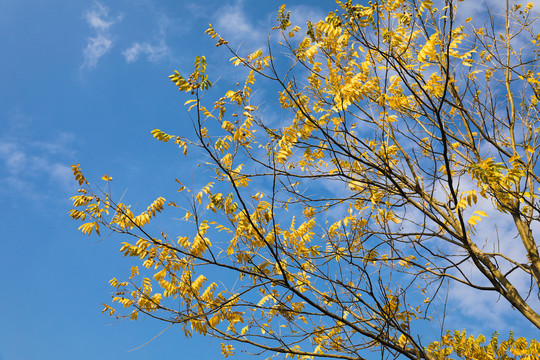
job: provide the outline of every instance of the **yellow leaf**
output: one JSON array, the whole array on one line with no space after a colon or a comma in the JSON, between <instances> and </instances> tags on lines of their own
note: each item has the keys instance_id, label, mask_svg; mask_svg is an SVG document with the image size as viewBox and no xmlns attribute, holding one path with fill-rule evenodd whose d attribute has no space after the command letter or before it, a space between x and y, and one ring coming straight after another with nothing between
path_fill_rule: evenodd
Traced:
<instances>
[{"instance_id":1,"label":"yellow leaf","mask_svg":"<svg viewBox=\"0 0 540 360\"><path fill-rule=\"evenodd\" d=\"M477 225L477 223L481 221L481 217L477 215L473 215L469 218L468 223L468 224L473 225Z\"/></svg>"},{"instance_id":2,"label":"yellow leaf","mask_svg":"<svg viewBox=\"0 0 540 360\"><path fill-rule=\"evenodd\" d=\"M483 211L478 210L474 212L474 213L484 217L488 217L488 215Z\"/></svg>"}]
</instances>

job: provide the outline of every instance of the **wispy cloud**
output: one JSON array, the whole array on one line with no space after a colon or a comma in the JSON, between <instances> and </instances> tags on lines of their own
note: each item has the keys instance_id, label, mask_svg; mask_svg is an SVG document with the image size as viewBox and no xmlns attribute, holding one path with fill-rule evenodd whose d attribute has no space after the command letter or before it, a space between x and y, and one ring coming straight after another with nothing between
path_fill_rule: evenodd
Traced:
<instances>
[{"instance_id":1,"label":"wispy cloud","mask_svg":"<svg viewBox=\"0 0 540 360\"><path fill-rule=\"evenodd\" d=\"M57 191L70 191L75 187L70 166L67 159L72 157L73 153L72 147L75 137L72 133L58 132L46 140L34 140L19 137L10 135L22 131L27 133L28 124L14 121L21 119L30 119L25 113L17 109L11 111L2 129L4 135L0 137L0 201L5 197L14 196L31 199L47 199Z\"/></svg>"},{"instance_id":2,"label":"wispy cloud","mask_svg":"<svg viewBox=\"0 0 540 360\"><path fill-rule=\"evenodd\" d=\"M70 189L74 187L74 184L70 166L54 159L33 144L26 144L9 142L0 139L0 182L3 186L0 190L0 195L15 194L19 196L41 199L48 197L50 187L43 184L52 184L63 189Z\"/></svg>"},{"instance_id":3,"label":"wispy cloud","mask_svg":"<svg viewBox=\"0 0 540 360\"><path fill-rule=\"evenodd\" d=\"M86 19L88 23L91 27L100 31L105 31L109 29L115 22L115 20L109 18L109 9L105 6L99 3L98 2L94 8L86 12Z\"/></svg>"},{"instance_id":4,"label":"wispy cloud","mask_svg":"<svg viewBox=\"0 0 540 360\"><path fill-rule=\"evenodd\" d=\"M286 8L291 11L291 23L302 28L302 29L306 30L306 24L308 20L316 24L319 20L323 19L328 15L324 11L318 8L313 6L299 5L294 5Z\"/></svg>"},{"instance_id":5,"label":"wispy cloud","mask_svg":"<svg viewBox=\"0 0 540 360\"><path fill-rule=\"evenodd\" d=\"M440 312L439 316L446 317L445 326L450 330L467 328L469 332L488 334L498 331L504 333L512 329L526 331L527 326L518 311L513 308L509 302L494 291L482 291L451 280L448 285L448 292L445 296L444 291L438 294L443 302L447 300L446 313ZM465 222L476 211L482 211L489 216L483 218L475 228L475 232L470 232L470 240L474 242L478 248L487 253L495 253L502 254L518 263L527 263L527 257L524 249L520 242L515 225L511 216L500 212L491 201L479 197L476 205L464 211ZM507 277L523 297L527 297L531 286L531 276L525 272L518 269L510 270L514 268L513 264L501 257L496 257L496 265L501 273L510 273ZM459 271L449 270L449 274L461 278L465 276L470 283L479 286L491 287L492 285L471 261L460 263ZM432 250L445 252L452 255L445 257L455 263L466 257L465 249L438 242ZM475 181L465 175L460 177L458 183L460 193L472 190L480 191ZM437 186L433 192L433 197L440 200L448 198L447 190L441 186ZM540 309L540 303L532 294L527 301L534 309ZM409 218L421 218L419 213L410 213ZM426 246L432 246L427 241ZM525 334L520 331L520 335Z\"/></svg>"},{"instance_id":6,"label":"wispy cloud","mask_svg":"<svg viewBox=\"0 0 540 360\"><path fill-rule=\"evenodd\" d=\"M169 48L164 41L160 41L157 45L153 45L147 42L140 43L138 42L133 43L131 47L128 48L122 52L127 62L130 63L137 61L140 55L146 55L148 61L153 62L157 62L167 57L169 54L170 49Z\"/></svg>"},{"instance_id":7,"label":"wispy cloud","mask_svg":"<svg viewBox=\"0 0 540 360\"><path fill-rule=\"evenodd\" d=\"M88 24L95 32L94 36L88 38L87 44L83 51L84 59L81 69L86 68L91 68L96 66L100 58L104 56L113 46L113 39L110 30L111 26L122 19L122 15L111 17L109 13L109 8L97 2L96 5L85 13L85 17Z\"/></svg>"},{"instance_id":8,"label":"wispy cloud","mask_svg":"<svg viewBox=\"0 0 540 360\"><path fill-rule=\"evenodd\" d=\"M0 143L0 157L4 162L6 170L10 173L19 173L25 165L26 161L26 155L18 149L14 143Z\"/></svg>"},{"instance_id":9,"label":"wispy cloud","mask_svg":"<svg viewBox=\"0 0 540 360\"><path fill-rule=\"evenodd\" d=\"M142 56L146 56L147 61L155 63L167 58L171 58L171 51L166 42L166 30L170 25L170 21L168 17L162 14L158 19L158 30L154 35L153 41L139 41L133 42L131 46L123 51L122 52L127 63L132 63L138 60Z\"/></svg>"},{"instance_id":10,"label":"wispy cloud","mask_svg":"<svg viewBox=\"0 0 540 360\"><path fill-rule=\"evenodd\" d=\"M95 67L99 59L103 56L111 49L112 45L112 40L104 35L99 35L89 39L88 43L84 51L84 62L83 67Z\"/></svg>"},{"instance_id":11,"label":"wispy cloud","mask_svg":"<svg viewBox=\"0 0 540 360\"><path fill-rule=\"evenodd\" d=\"M232 5L227 5L218 10L215 15L217 18L215 29L227 39L235 42L242 41L252 45L261 46L267 36L260 30L260 26L252 23L246 14L243 7L243 1L238 0Z\"/></svg>"}]
</instances>

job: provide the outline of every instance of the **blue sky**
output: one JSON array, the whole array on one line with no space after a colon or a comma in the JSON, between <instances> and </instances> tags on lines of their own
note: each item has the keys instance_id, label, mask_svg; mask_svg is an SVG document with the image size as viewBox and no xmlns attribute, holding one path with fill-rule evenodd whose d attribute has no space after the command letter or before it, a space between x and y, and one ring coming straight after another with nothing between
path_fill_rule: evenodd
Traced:
<instances>
[{"instance_id":1,"label":"blue sky","mask_svg":"<svg viewBox=\"0 0 540 360\"><path fill-rule=\"evenodd\" d=\"M194 56L205 54L209 57L209 67L216 80L219 70L226 68L230 56L203 32L210 22L232 41L252 47L264 44L278 5L275 1L248 2L230 1L54 1L1 0L0 5L0 69L0 200L4 213L0 218L4 257L0 265L2 292L0 299L0 360L63 359L141 359L165 357L190 358L221 358L218 341L209 338L186 340L176 328L170 330L156 340L138 350L127 352L144 344L164 329L163 325L146 319L136 322L118 321L101 314L102 303L110 301L108 281L114 276L123 276L128 269L120 253L117 241L101 241L81 235L76 230L79 224L69 219L70 198L77 189L69 165L79 163L90 178L98 179L107 172L113 176L118 192L127 191L127 196L145 203L164 192L175 188L174 177L195 167L183 161L173 149L153 139L149 131L159 127L179 134L191 130L191 123L183 105L185 99L167 78L173 69L192 69ZM305 1L302 15L323 14L322 8ZM235 81L232 73L222 75L223 82Z\"/></svg>"},{"instance_id":2,"label":"blue sky","mask_svg":"<svg viewBox=\"0 0 540 360\"><path fill-rule=\"evenodd\" d=\"M274 1L149 1L143 0L61 1L0 0L0 74L0 203L4 210L0 223L4 255L0 265L2 293L0 300L0 360L39 359L84 359L219 358L219 341L208 338L184 339L179 329L171 329L154 341L135 351L166 327L147 318L137 322L119 321L100 314L103 302L109 302L109 279L125 274L128 268L119 252L117 239L101 241L81 235L76 230L79 225L67 216L76 187L69 165L79 163L89 178L96 180L106 173L114 177L116 196L125 192L128 199L146 204L162 194L177 189L173 179L180 174L196 179L195 163L185 161L175 150L152 139L150 132L155 127L178 134L191 131L191 123L183 105L185 99L167 78L173 69L191 71L194 56L205 54L209 60L209 73L224 89L235 81L234 69L227 65L229 55L204 33L209 22L232 43L253 49L264 45L279 3ZM319 18L334 7L333 2L291 1L287 4L303 18Z\"/></svg>"}]
</instances>

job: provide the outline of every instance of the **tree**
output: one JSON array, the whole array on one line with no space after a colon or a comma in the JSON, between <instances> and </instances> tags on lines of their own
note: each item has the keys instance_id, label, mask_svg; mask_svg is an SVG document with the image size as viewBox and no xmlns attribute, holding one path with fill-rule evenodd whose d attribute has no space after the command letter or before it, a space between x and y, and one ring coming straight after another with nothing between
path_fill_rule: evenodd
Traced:
<instances>
[{"instance_id":1,"label":"tree","mask_svg":"<svg viewBox=\"0 0 540 360\"><path fill-rule=\"evenodd\" d=\"M84 221L79 230L88 234L103 228L136 240L122 243L121 253L141 260L143 267L133 266L128 280L110 280L115 292L112 301L126 308L120 316L110 304L104 307L108 314L136 319L142 314L183 327L187 337L194 332L223 339L222 350L226 358L234 353L233 344L242 344L255 353L302 358L364 359L371 350L387 356L415 359L444 359L452 353L461 358L539 358L540 343L510 336L506 341L471 336L464 332L445 333L444 324L435 322L434 316L444 317L445 292L460 284L481 293L494 292L514 307L523 321L540 329L540 315L536 308L540 286L540 261L533 229L539 222L538 184L540 72L538 58L539 34L534 33L535 19L531 5L505 3L504 15L491 15L485 22L462 18L463 0L435 4L431 1L387 0L363 5L337 1L338 9L319 22L308 22L305 36L291 23L289 12L281 5L275 28L286 54L274 54L272 47L243 56L233 50L211 25L207 33L233 54L232 63L247 70L246 81L212 103L204 100L212 94L205 57L197 57L193 73L186 77L175 71L170 77L179 90L192 95L188 103L196 130L193 138L175 136L157 129L151 133L160 141L176 143L186 156L190 146L206 154L205 166L215 172L214 180L193 194L177 179L186 196L181 204L160 197L139 215L87 181L78 164L72 168L81 188L70 214L75 219ZM191 229L181 234L153 234L149 222L166 208L183 214ZM282 118L281 123L267 121L252 94L257 80L276 92ZM429 322L441 327L440 339L425 337L420 328ZM500 238L485 225L507 227L513 238ZM503 251L509 244L522 251L522 257Z\"/></svg>"}]
</instances>

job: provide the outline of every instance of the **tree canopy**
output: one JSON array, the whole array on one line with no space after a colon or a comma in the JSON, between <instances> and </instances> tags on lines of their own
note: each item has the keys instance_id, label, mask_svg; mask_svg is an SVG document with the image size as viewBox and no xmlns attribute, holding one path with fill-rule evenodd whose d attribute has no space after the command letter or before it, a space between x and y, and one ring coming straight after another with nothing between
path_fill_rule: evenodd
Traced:
<instances>
[{"instance_id":1,"label":"tree canopy","mask_svg":"<svg viewBox=\"0 0 540 360\"><path fill-rule=\"evenodd\" d=\"M337 9L322 20L299 26L292 24L286 7L282 4L271 36L279 36L279 43L246 55L236 50L211 25L206 32L232 55L231 63L247 73L245 81L216 96L204 55L196 58L193 72L175 71L169 78L186 96L195 130L193 136L177 136L158 129L151 131L155 139L176 144L187 158L203 153L201 171L211 169L214 177L200 189L190 189L177 178L182 195L164 194L140 213L88 181L78 164L72 167L80 188L69 215L82 222L81 232L101 234L106 231L125 235L120 251L126 256L140 259L127 279L109 281L116 294L103 312L136 320L141 314L182 327L187 337L197 333L222 339L223 356L233 356L235 347L268 357L280 354L300 358L366 359L373 350L385 356L432 360L453 357L468 359L538 359L540 344L533 339L479 335L444 328L446 293L456 286L467 287L476 294L494 293L511 305L523 323L540 329L540 260L535 235L540 217L539 158L540 39L532 4L506 3L485 19L466 18L466 1L388 0L358 4L337 1ZM182 232L157 231L149 224L162 211L183 217ZM260 85L276 95L263 101L254 94ZM438 338L422 331L426 324L441 330Z\"/></svg>"}]
</instances>

